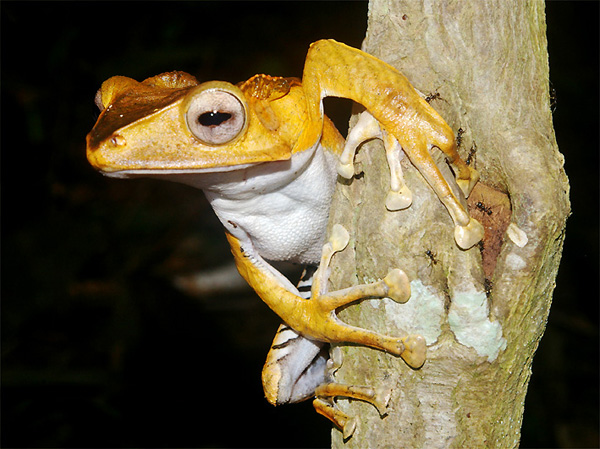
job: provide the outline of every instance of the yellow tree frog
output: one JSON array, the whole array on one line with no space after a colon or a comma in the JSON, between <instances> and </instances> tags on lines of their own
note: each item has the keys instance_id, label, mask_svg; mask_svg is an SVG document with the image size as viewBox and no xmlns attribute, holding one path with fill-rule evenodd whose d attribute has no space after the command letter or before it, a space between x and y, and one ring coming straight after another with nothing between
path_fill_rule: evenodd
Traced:
<instances>
[{"instance_id":1,"label":"yellow tree frog","mask_svg":"<svg viewBox=\"0 0 600 449\"><path fill-rule=\"evenodd\" d=\"M216 80L199 84L193 76L183 72L167 72L140 82L116 75L103 83L95 99L102 112L87 139L87 160L105 175L117 177L149 176L180 182L202 189L224 227L238 271L283 322L275 337L263 370L263 385L267 399L274 404L294 402L315 396L314 407L350 435L356 422L335 407L332 397L346 396L370 402L380 409L385 408L385 397L373 388L340 385L329 382L324 343L339 342L364 345L401 356L411 367L418 368L426 361L425 339L417 335L393 337L346 325L337 318L335 309L366 297L389 297L401 303L409 299L410 287L405 273L395 268L381 281L332 292L327 291L327 268L334 253L343 250L349 240L346 231L337 224L326 242L326 231L332 195L338 175L350 179L354 174L354 152L363 141L377 137L384 141L391 177L386 206L390 211L410 207L412 195L403 180L399 161L403 152L421 173L447 209L455 224L454 236L458 245L465 250L483 238L483 227L469 215L429 154L433 146L443 151L454 170L457 183L467 197L479 175L459 158L453 132L441 117L395 68L361 51L332 40L321 40L310 45L302 80L258 75L236 85ZM327 96L350 98L367 108L345 141L323 112L322 99ZM311 281L310 295L294 285L268 262L281 260L320 266Z\"/></svg>"}]
</instances>

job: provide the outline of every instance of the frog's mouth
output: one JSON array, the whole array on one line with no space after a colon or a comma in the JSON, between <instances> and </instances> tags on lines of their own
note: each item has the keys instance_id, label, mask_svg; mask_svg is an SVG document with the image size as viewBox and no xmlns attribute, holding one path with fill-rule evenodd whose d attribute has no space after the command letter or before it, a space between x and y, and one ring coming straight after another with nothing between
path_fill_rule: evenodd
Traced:
<instances>
[{"instance_id":1,"label":"frog's mouth","mask_svg":"<svg viewBox=\"0 0 600 449\"><path fill-rule=\"evenodd\" d=\"M149 177L154 177L156 178L163 177L208 174L215 173L220 173L246 169L258 164L243 164L224 167L202 168L180 169L121 169L99 168L92 164L98 170L105 176L115 178L126 178Z\"/></svg>"},{"instance_id":2,"label":"frog's mouth","mask_svg":"<svg viewBox=\"0 0 600 449\"><path fill-rule=\"evenodd\" d=\"M292 159L251 164L243 164L221 167L190 169L143 169L99 170L106 176L118 178L133 178L148 177L180 183L204 190L216 190L222 193L231 192L235 195L245 192L249 194L261 194L267 191L276 190L286 185L303 174L313 159L314 153L305 152Z\"/></svg>"}]
</instances>

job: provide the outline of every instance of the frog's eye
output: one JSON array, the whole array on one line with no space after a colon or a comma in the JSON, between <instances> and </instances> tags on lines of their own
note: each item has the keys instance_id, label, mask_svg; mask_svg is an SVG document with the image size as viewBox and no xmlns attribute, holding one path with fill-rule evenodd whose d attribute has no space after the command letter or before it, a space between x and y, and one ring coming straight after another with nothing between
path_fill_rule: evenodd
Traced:
<instances>
[{"instance_id":1,"label":"frog's eye","mask_svg":"<svg viewBox=\"0 0 600 449\"><path fill-rule=\"evenodd\" d=\"M196 94L192 95L186 103L185 120L188 128L195 138L206 145L220 145L228 143L239 137L246 126L246 108L244 103L233 89L208 88L199 90Z\"/></svg>"}]
</instances>

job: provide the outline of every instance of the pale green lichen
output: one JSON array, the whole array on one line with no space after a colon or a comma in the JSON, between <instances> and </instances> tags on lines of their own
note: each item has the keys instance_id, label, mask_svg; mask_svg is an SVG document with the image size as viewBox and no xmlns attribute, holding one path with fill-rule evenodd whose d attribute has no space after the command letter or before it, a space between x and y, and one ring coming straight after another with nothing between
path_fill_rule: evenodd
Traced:
<instances>
[{"instance_id":1,"label":"pale green lichen","mask_svg":"<svg viewBox=\"0 0 600 449\"><path fill-rule=\"evenodd\" d=\"M419 279L411 281L411 297L407 303L400 305L389 299L384 300L386 316L390 317L397 327L410 334L417 334L424 337L428 345L434 344L440 336L442 331L441 326L444 319L444 298L436 292L433 288L425 286Z\"/></svg>"},{"instance_id":2,"label":"pale green lichen","mask_svg":"<svg viewBox=\"0 0 600 449\"><path fill-rule=\"evenodd\" d=\"M449 325L458 342L475 350L479 356L485 356L490 363L496 359L500 351L506 349L507 340L502 337L502 325L497 321L489 321L489 307L485 293L473 289L471 290L454 292L448 316Z\"/></svg>"}]
</instances>

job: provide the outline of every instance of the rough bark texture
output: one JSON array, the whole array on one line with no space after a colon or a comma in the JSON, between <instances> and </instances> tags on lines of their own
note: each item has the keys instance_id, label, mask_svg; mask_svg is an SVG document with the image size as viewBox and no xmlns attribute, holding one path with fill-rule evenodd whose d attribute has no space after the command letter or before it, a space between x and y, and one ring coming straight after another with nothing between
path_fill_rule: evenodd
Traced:
<instances>
[{"instance_id":1,"label":"rough bark texture","mask_svg":"<svg viewBox=\"0 0 600 449\"><path fill-rule=\"evenodd\" d=\"M378 386L386 383L392 390L389 412L383 419L369 404L341 399L337 403L344 412L361 418L355 434L345 442L338 430L333 431L333 447L380 448L517 447L533 356L544 331L563 244L565 224L569 211L568 182L554 136L548 89L548 59L543 1L515 0L479 1L375 0L370 4L368 32L362 49L398 67L423 94L440 94L431 102L456 132L462 128L460 151L481 172L481 181L469 200L470 211L487 227L483 245L462 252L454 242L451 218L416 170L405 159L403 169L414 199L410 209L388 213L383 204L390 180L381 142L364 144L356 159L364 174L337 188L330 224L342 223L353 237L348 248L333 259L332 288L376 280L395 267L403 269L411 279L412 297L403 305L387 300L366 300L339 313L346 322L389 334L419 333L427 339L429 355L423 368L413 371L400 359L378 351L342 345L343 363L335 378L338 382ZM507 237L506 228L512 222L527 234L528 243L522 249Z\"/></svg>"}]
</instances>

